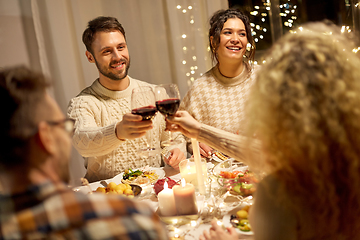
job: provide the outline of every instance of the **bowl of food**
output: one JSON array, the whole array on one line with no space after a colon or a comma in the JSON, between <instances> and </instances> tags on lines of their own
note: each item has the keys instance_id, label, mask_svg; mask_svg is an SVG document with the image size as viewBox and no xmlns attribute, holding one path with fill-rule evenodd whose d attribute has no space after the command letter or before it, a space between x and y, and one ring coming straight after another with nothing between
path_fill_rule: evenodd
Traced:
<instances>
[{"instance_id":1,"label":"bowl of food","mask_svg":"<svg viewBox=\"0 0 360 240\"><path fill-rule=\"evenodd\" d=\"M134 184L122 184L124 183L117 184L114 182L110 182L105 186L101 187L97 187L97 188L94 192L102 193L107 194L114 194L123 195L131 198L132 197L138 196L141 194L142 190L141 186Z\"/></svg>"},{"instance_id":2,"label":"bowl of food","mask_svg":"<svg viewBox=\"0 0 360 240\"><path fill-rule=\"evenodd\" d=\"M213 175L216 177L218 184L222 190L227 191L231 193L236 195L247 196L252 195L256 190L256 184L258 183L258 179L253 172L252 172L246 167L237 167L227 164L229 163L225 163L217 166L213 169Z\"/></svg>"}]
</instances>

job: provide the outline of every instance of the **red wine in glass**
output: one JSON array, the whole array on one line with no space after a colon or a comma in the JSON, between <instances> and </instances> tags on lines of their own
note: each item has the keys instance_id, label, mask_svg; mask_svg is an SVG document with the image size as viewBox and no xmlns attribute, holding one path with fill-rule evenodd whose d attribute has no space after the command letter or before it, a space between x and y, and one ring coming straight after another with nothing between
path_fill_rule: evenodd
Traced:
<instances>
[{"instance_id":1,"label":"red wine in glass","mask_svg":"<svg viewBox=\"0 0 360 240\"><path fill-rule=\"evenodd\" d=\"M167 99L156 101L156 104L157 110L165 116L173 116L177 111L180 105L180 99L174 99L176 98L170 99L172 98L168 99Z\"/></svg>"},{"instance_id":2,"label":"red wine in glass","mask_svg":"<svg viewBox=\"0 0 360 240\"><path fill-rule=\"evenodd\" d=\"M155 100L155 96L152 87L148 86L140 86L132 90L131 101L131 113L133 114L142 116L142 121L149 120L153 120L157 112ZM160 153L161 148L156 148L152 146L152 140L153 134L151 130L150 130L145 133L146 144L146 148L140 147L137 152L141 156L145 157L149 157L154 156Z\"/></svg>"},{"instance_id":3,"label":"red wine in glass","mask_svg":"<svg viewBox=\"0 0 360 240\"><path fill-rule=\"evenodd\" d=\"M157 86L156 85L155 90L156 106L159 112L161 113L166 117L175 115L179 107L180 103L180 95L178 87L176 84L161 84ZM180 139L173 139L170 131L169 133L169 139L161 142L162 147L163 146L168 146L177 144L182 143Z\"/></svg>"},{"instance_id":4,"label":"red wine in glass","mask_svg":"<svg viewBox=\"0 0 360 240\"><path fill-rule=\"evenodd\" d=\"M151 120L155 117L157 110L158 109L154 106L150 105L148 106L137 108L132 110L132 114L140 115L142 116L142 120Z\"/></svg>"}]
</instances>

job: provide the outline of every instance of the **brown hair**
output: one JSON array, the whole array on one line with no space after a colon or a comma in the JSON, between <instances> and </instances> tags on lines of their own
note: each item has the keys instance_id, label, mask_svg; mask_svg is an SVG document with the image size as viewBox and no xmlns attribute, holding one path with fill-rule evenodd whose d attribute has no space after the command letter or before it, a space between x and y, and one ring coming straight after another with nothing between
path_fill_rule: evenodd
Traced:
<instances>
[{"instance_id":1,"label":"brown hair","mask_svg":"<svg viewBox=\"0 0 360 240\"><path fill-rule=\"evenodd\" d=\"M209 39L209 43L211 51L211 57L213 61L217 60L216 56L216 52L219 46L220 40L220 35L223 28L224 24L228 19L232 18L236 18L240 19L244 23L248 42L251 44L251 48L249 52L245 53L247 60L254 61L255 51L255 43L252 36L250 23L248 17L238 9L228 9L226 10L220 10L214 13L210 20ZM213 38L211 42L211 37Z\"/></svg>"},{"instance_id":2,"label":"brown hair","mask_svg":"<svg viewBox=\"0 0 360 240\"><path fill-rule=\"evenodd\" d=\"M88 22L88 26L83 33L82 38L83 43L85 44L86 48L89 52L93 54L92 48L92 44L94 40L94 37L97 32L103 32L120 31L123 35L126 41L125 32L125 31L121 24L120 24L116 18L112 17L108 17L100 16Z\"/></svg>"},{"instance_id":3,"label":"brown hair","mask_svg":"<svg viewBox=\"0 0 360 240\"><path fill-rule=\"evenodd\" d=\"M26 148L29 138L35 134L37 130L36 110L40 102L44 100L46 89L50 84L42 74L34 72L23 66L18 66L14 67L6 68L0 71L0 102L2 102L2 112L0 120L0 124L1 128L0 133L0 138L4 140L0 146L0 164L3 166L12 166L20 163L26 158Z\"/></svg>"},{"instance_id":4,"label":"brown hair","mask_svg":"<svg viewBox=\"0 0 360 240\"><path fill-rule=\"evenodd\" d=\"M281 190L277 197L281 204L297 215L299 239L302 239L303 225L311 226L317 239L359 239L360 235L360 158L360 80L360 60L352 51L354 46L351 40L335 26L328 23L312 23L299 28L295 34L289 33L273 45L266 60L257 73L257 79L248 102L248 114L251 133L257 132L262 142L267 161L274 175L281 184ZM309 215L304 216L304 206Z\"/></svg>"}]
</instances>

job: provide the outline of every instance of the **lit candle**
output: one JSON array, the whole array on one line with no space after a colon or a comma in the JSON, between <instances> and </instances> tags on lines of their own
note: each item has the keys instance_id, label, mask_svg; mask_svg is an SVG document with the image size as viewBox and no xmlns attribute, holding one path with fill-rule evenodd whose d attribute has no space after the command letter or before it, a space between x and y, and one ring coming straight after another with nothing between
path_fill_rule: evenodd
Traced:
<instances>
[{"instance_id":1,"label":"lit candle","mask_svg":"<svg viewBox=\"0 0 360 240\"><path fill-rule=\"evenodd\" d=\"M185 179L186 183L190 183L194 185L196 189L197 187L198 189L198 179L195 162L193 159L187 159L182 161L179 165L181 177ZM201 161L202 171L204 179L207 179L207 168L206 161L204 160Z\"/></svg>"},{"instance_id":2,"label":"lit candle","mask_svg":"<svg viewBox=\"0 0 360 240\"><path fill-rule=\"evenodd\" d=\"M164 184L164 188L158 195L158 201L160 213L163 216L175 216L177 212L176 211L175 201L174 196L173 189L168 188L168 185L166 181Z\"/></svg>"},{"instance_id":3,"label":"lit candle","mask_svg":"<svg viewBox=\"0 0 360 240\"><path fill-rule=\"evenodd\" d=\"M194 159L196 167L196 171L198 183L199 193L201 194L205 194L205 188L204 179L202 171L200 153L198 141L195 139L191 138L191 139L193 150Z\"/></svg>"},{"instance_id":4,"label":"lit candle","mask_svg":"<svg viewBox=\"0 0 360 240\"><path fill-rule=\"evenodd\" d=\"M174 186L173 189L177 214L180 215L189 215L196 214L198 213L198 209L196 204L195 191L194 185L190 184L186 184L185 180L182 178L181 182L181 186L177 185Z\"/></svg>"}]
</instances>

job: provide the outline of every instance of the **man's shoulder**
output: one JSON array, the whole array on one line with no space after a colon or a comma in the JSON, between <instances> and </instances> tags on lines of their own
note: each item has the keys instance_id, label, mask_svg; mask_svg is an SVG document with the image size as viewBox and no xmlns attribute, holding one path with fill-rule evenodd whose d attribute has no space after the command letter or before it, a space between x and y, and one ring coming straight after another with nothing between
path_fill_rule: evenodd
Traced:
<instances>
[{"instance_id":1,"label":"man's shoulder","mask_svg":"<svg viewBox=\"0 0 360 240\"><path fill-rule=\"evenodd\" d=\"M133 84L136 86L149 86L154 87L157 85L150 83L140 80L136 79L129 76L130 81L133 81Z\"/></svg>"}]
</instances>

